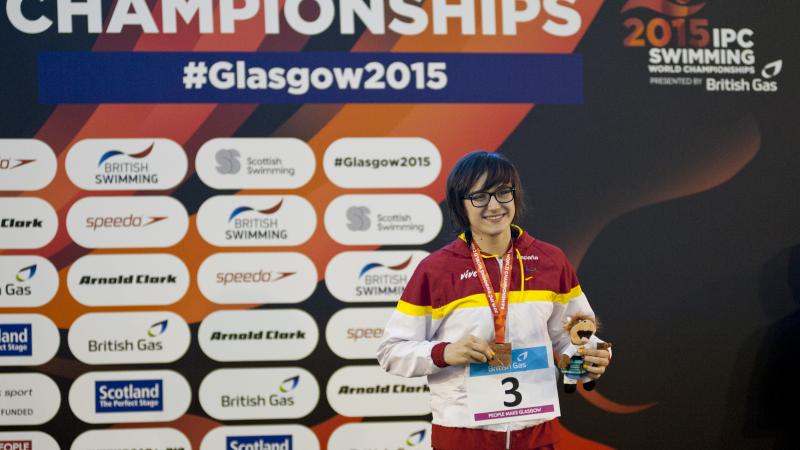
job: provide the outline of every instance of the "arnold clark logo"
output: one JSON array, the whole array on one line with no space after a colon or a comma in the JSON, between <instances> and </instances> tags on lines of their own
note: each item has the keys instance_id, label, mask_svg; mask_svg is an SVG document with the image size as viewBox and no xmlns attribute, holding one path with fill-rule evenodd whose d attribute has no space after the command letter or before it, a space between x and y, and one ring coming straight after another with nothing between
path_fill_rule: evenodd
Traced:
<instances>
[{"instance_id":1,"label":"arnold clark logo","mask_svg":"<svg viewBox=\"0 0 800 450\"><path fill-rule=\"evenodd\" d=\"M291 195L279 196L216 196L209 199L201 206L197 214L197 226L202 237L213 245L224 247L239 246L289 246L300 245L310 238L316 227L316 214L310 203L301 197Z\"/></svg>"},{"instance_id":2,"label":"arnold clark logo","mask_svg":"<svg viewBox=\"0 0 800 450\"><path fill-rule=\"evenodd\" d=\"M316 346L319 338L319 331L315 320L307 312L297 309L271 310L218 311L206 316L198 330L198 340L201 348L206 355L217 361L276 361L299 360L309 356Z\"/></svg>"},{"instance_id":3,"label":"arnold clark logo","mask_svg":"<svg viewBox=\"0 0 800 450\"><path fill-rule=\"evenodd\" d=\"M330 318L326 327L326 341L333 352L342 358L351 359L367 359L374 360L378 345L383 336L384 328L395 308L389 307L382 308L346 308L339 311Z\"/></svg>"},{"instance_id":4,"label":"arnold clark logo","mask_svg":"<svg viewBox=\"0 0 800 450\"><path fill-rule=\"evenodd\" d=\"M191 450L191 445L187 437L181 432L175 429L167 428L138 428L134 429L118 429L90 430L83 433L77 437L70 447L71 450L97 450L101 449L108 450Z\"/></svg>"},{"instance_id":5,"label":"arnold clark logo","mask_svg":"<svg viewBox=\"0 0 800 450\"><path fill-rule=\"evenodd\" d=\"M297 303L308 299L315 290L318 279L316 267L308 257L300 253L292 252L260 252L258 253L220 253L209 256L201 265L197 274L197 281L199 289L206 298L216 303L226 304L265 303Z\"/></svg>"},{"instance_id":6,"label":"arnold clark logo","mask_svg":"<svg viewBox=\"0 0 800 450\"><path fill-rule=\"evenodd\" d=\"M29 197L23 198L10 197L12 198L0 198L0 249L38 249L49 243L55 236L58 226L58 218L55 211L51 205L42 199Z\"/></svg>"},{"instance_id":7,"label":"arnold clark logo","mask_svg":"<svg viewBox=\"0 0 800 450\"><path fill-rule=\"evenodd\" d=\"M357 252L341 252L331 260L326 269L325 278L326 285L333 296L342 301L349 302L375 302L396 301L401 295L407 283L420 261L429 254L424 251L369 251Z\"/></svg>"},{"instance_id":8,"label":"arnold clark logo","mask_svg":"<svg viewBox=\"0 0 800 450\"><path fill-rule=\"evenodd\" d=\"M345 245L389 245L422 244L429 242L439 233L442 225L442 215L439 205L429 197L421 194L383 194L381 195L343 195L337 198L327 207L324 219L326 230L335 241Z\"/></svg>"},{"instance_id":9,"label":"arnold clark logo","mask_svg":"<svg viewBox=\"0 0 800 450\"><path fill-rule=\"evenodd\" d=\"M191 400L191 390L185 378L173 371L161 370L148 371L102 372L89 372L79 377L70 388L69 401L73 413L80 419L88 423L158 422L165 422L177 419L187 410Z\"/></svg>"},{"instance_id":10,"label":"arnold clark logo","mask_svg":"<svg viewBox=\"0 0 800 450\"><path fill-rule=\"evenodd\" d=\"M305 142L294 138L217 138L206 142L198 152L195 165L198 175L205 184L216 189L296 189L306 184L313 175L316 163L314 153Z\"/></svg>"},{"instance_id":11,"label":"arnold clark logo","mask_svg":"<svg viewBox=\"0 0 800 450\"><path fill-rule=\"evenodd\" d=\"M58 274L54 266L47 259L37 256L0 256L0 308L13 307L35 307L43 305L51 301L57 291L59 283Z\"/></svg>"},{"instance_id":12,"label":"arnold clark logo","mask_svg":"<svg viewBox=\"0 0 800 450\"><path fill-rule=\"evenodd\" d=\"M426 377L406 378L385 373L379 366L346 366L335 372L330 378L326 390L328 399L333 409L341 415L351 417L371 417L386 416L386 404L392 405L392 414L398 416L415 416L429 414L430 391L427 384Z\"/></svg>"},{"instance_id":13,"label":"arnold clark logo","mask_svg":"<svg viewBox=\"0 0 800 450\"><path fill-rule=\"evenodd\" d=\"M172 362L180 358L188 349L191 337L189 327L181 317L172 312L126 312L122 313L91 313L83 315L74 322L69 330L68 341L70 349L77 359L88 364L119 364L164 363Z\"/></svg>"},{"instance_id":14,"label":"arnold clark logo","mask_svg":"<svg viewBox=\"0 0 800 450\"><path fill-rule=\"evenodd\" d=\"M309 428L299 425L272 425L268 426L238 426L218 427L206 434L200 446L200 450L217 450L221 449L230 450L319 450L320 446L316 435Z\"/></svg>"},{"instance_id":15,"label":"arnold clark logo","mask_svg":"<svg viewBox=\"0 0 800 450\"><path fill-rule=\"evenodd\" d=\"M60 406L61 397L58 387L52 379L45 375L37 373L1 373L0 378L0 426L17 425L39 425L47 422L54 417ZM0 442L4 439L0 432Z\"/></svg>"},{"instance_id":16,"label":"arnold clark logo","mask_svg":"<svg viewBox=\"0 0 800 450\"><path fill-rule=\"evenodd\" d=\"M46 143L35 139L0 139L0 191L33 191L41 189L50 184L56 174L57 162L54 152Z\"/></svg>"},{"instance_id":17,"label":"arnold clark logo","mask_svg":"<svg viewBox=\"0 0 800 450\"><path fill-rule=\"evenodd\" d=\"M175 303L183 297L189 288L190 276L188 269L181 259L171 254L111 254L109 255L87 255L80 258L71 265L67 277L67 285L71 295L79 302L87 306L118 306L163 305Z\"/></svg>"},{"instance_id":18,"label":"arnold clark logo","mask_svg":"<svg viewBox=\"0 0 800 450\"><path fill-rule=\"evenodd\" d=\"M170 197L159 196L135 197L90 197L79 200L71 207L67 215L67 227L69 234L75 242L86 248L116 248L169 247L179 242L187 232L189 221L187 211L180 202Z\"/></svg>"},{"instance_id":19,"label":"arnold clark logo","mask_svg":"<svg viewBox=\"0 0 800 450\"><path fill-rule=\"evenodd\" d=\"M403 450L431 449L430 434L431 424L419 421L408 421L406 422L386 422L352 423L342 425L332 433L327 446L328 450L367 450L380 449Z\"/></svg>"},{"instance_id":20,"label":"arnold clark logo","mask_svg":"<svg viewBox=\"0 0 800 450\"><path fill-rule=\"evenodd\" d=\"M43 364L53 358L59 346L59 332L55 325L49 318L38 314L10 314L8 315L0 315L0 366L30 366Z\"/></svg>"},{"instance_id":21,"label":"arnold clark logo","mask_svg":"<svg viewBox=\"0 0 800 450\"><path fill-rule=\"evenodd\" d=\"M323 163L326 175L336 185L345 188L420 188L428 185L435 180L441 169L441 159L438 149L428 140L421 138L343 138L332 143L325 153Z\"/></svg>"},{"instance_id":22,"label":"arnold clark logo","mask_svg":"<svg viewBox=\"0 0 800 450\"><path fill-rule=\"evenodd\" d=\"M67 153L66 162L67 175L76 186L86 190L165 190L176 186L184 177L187 171L188 163L184 150L176 142L166 139L88 139L77 142Z\"/></svg>"},{"instance_id":23,"label":"arnold clark logo","mask_svg":"<svg viewBox=\"0 0 800 450\"><path fill-rule=\"evenodd\" d=\"M289 368L261 369L220 369L210 373L202 382L200 388L200 403L205 412L212 417L221 420L256 420L298 418L306 416L314 409L319 399L319 386L312 374L303 368Z\"/></svg>"}]
</instances>

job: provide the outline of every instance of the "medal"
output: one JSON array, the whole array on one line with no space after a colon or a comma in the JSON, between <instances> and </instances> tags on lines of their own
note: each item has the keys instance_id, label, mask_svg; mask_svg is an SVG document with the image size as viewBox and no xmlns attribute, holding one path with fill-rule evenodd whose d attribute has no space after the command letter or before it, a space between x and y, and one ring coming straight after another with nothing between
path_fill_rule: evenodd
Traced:
<instances>
[{"instance_id":1,"label":"medal","mask_svg":"<svg viewBox=\"0 0 800 450\"><path fill-rule=\"evenodd\" d=\"M511 344L505 342L506 323L508 308L508 298L511 274L513 250L513 245L510 246L503 258L500 285L501 283L499 300L495 298L495 293L477 244L472 240L471 245L472 259L480 281L484 288L485 293L494 318L495 342L490 344L490 348L495 355L489 360L489 364L495 366L507 366L511 364Z\"/></svg>"}]
</instances>

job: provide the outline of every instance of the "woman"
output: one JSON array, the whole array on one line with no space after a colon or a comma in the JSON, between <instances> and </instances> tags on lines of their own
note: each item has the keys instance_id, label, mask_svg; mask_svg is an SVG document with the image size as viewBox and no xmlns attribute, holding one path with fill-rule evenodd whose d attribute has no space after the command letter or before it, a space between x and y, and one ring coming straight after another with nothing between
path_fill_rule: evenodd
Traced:
<instances>
[{"instance_id":1,"label":"woman","mask_svg":"<svg viewBox=\"0 0 800 450\"><path fill-rule=\"evenodd\" d=\"M508 159L496 153L472 152L459 160L447 180L447 202L454 224L464 232L454 241L421 261L409 282L386 328L377 356L382 368L390 373L406 377L427 376L431 394L433 449L445 450L542 449L554 448L559 439L557 421L559 413L553 352L561 353L571 342L563 327L568 315L593 313L579 285L573 269L560 249L533 238L513 223L522 213L524 206L519 175ZM611 357L606 350L589 350L584 353L590 378L597 379L604 373Z\"/></svg>"}]
</instances>

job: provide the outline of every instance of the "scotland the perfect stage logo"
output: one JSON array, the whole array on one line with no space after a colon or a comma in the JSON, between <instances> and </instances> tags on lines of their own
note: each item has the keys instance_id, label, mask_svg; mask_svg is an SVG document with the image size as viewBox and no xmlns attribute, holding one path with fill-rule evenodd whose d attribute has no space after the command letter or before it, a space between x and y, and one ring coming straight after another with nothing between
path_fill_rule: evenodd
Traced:
<instances>
[{"instance_id":1,"label":"scotland the perfect stage logo","mask_svg":"<svg viewBox=\"0 0 800 450\"><path fill-rule=\"evenodd\" d=\"M259 436L232 436L226 438L225 450L292 450L292 435L261 435Z\"/></svg>"},{"instance_id":2,"label":"scotland the perfect stage logo","mask_svg":"<svg viewBox=\"0 0 800 450\"><path fill-rule=\"evenodd\" d=\"M163 380L129 380L95 381L95 413L102 413L163 411Z\"/></svg>"},{"instance_id":3,"label":"scotland the perfect stage logo","mask_svg":"<svg viewBox=\"0 0 800 450\"><path fill-rule=\"evenodd\" d=\"M0 324L0 357L32 356L32 342L33 336L31 324Z\"/></svg>"}]
</instances>

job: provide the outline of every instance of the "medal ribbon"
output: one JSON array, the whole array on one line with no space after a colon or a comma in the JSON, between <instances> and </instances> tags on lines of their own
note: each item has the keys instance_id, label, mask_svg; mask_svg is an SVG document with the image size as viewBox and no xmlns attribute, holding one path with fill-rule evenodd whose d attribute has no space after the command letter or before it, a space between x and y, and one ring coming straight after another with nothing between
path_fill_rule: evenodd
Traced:
<instances>
[{"instance_id":1,"label":"medal ribbon","mask_svg":"<svg viewBox=\"0 0 800 450\"><path fill-rule=\"evenodd\" d=\"M494 316L495 339L495 343L504 343L508 308L508 298L510 285L513 251L513 245L510 245L508 250L503 258L500 285L500 299L496 299L494 290L478 246L473 240L471 243L471 251L472 259L480 281L483 286L487 300Z\"/></svg>"}]
</instances>

